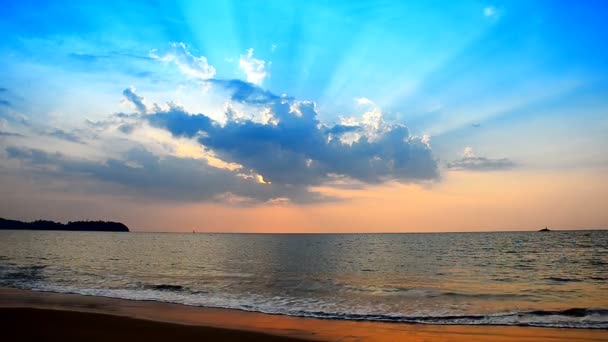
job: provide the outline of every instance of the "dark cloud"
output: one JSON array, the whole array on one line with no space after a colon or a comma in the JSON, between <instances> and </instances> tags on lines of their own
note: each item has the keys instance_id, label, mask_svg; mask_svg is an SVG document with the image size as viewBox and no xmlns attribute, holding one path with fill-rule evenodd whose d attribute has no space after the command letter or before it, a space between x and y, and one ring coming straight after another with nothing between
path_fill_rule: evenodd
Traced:
<instances>
[{"instance_id":1,"label":"dark cloud","mask_svg":"<svg viewBox=\"0 0 608 342\"><path fill-rule=\"evenodd\" d=\"M231 92L231 100L242 103L253 104L269 104L267 103L278 101L282 99L281 97L276 95L253 84L248 82L236 79L228 80L214 79L210 79L205 82L217 85Z\"/></svg>"},{"instance_id":2,"label":"dark cloud","mask_svg":"<svg viewBox=\"0 0 608 342\"><path fill-rule=\"evenodd\" d=\"M338 135L351 132L356 132L361 130L361 127L354 125L338 125L340 124L330 127L326 127L326 133Z\"/></svg>"},{"instance_id":3,"label":"dark cloud","mask_svg":"<svg viewBox=\"0 0 608 342\"><path fill-rule=\"evenodd\" d=\"M116 184L128 189L128 193L138 196L158 198L164 200L194 201L217 200L233 201L232 204L247 204L287 197L296 202L303 203L332 199L308 191L301 187L287 187L279 185L258 183L255 179L239 176L238 172L209 166L205 161L188 158L179 158L170 156L160 157L142 148L131 149L120 159L109 159L103 162L96 162L70 158L60 153L49 153L41 150L11 146L6 148L8 157L29 163L33 167L43 167L41 175L48 176L53 172L53 176L64 177L70 180L80 175L104 182ZM96 189L101 192L109 190L102 184ZM240 198L239 202L234 202L234 198Z\"/></svg>"},{"instance_id":4,"label":"dark cloud","mask_svg":"<svg viewBox=\"0 0 608 342\"><path fill-rule=\"evenodd\" d=\"M139 78L145 78L151 82L161 81L156 78L156 74L150 71L152 63L156 63L153 59L148 56L138 55L137 52L130 53L126 51L125 52L113 51L108 51L97 54L74 52L65 54L66 62L63 67L87 73L91 72L110 73L114 73L119 72L131 76Z\"/></svg>"},{"instance_id":5,"label":"dark cloud","mask_svg":"<svg viewBox=\"0 0 608 342\"><path fill-rule=\"evenodd\" d=\"M147 110L146 106L143 102L143 97L138 95L135 93L135 89L131 87L132 88L128 88L123 91L123 95L127 101L128 101L134 105L137 111L141 114L145 114Z\"/></svg>"},{"instance_id":6,"label":"dark cloud","mask_svg":"<svg viewBox=\"0 0 608 342\"><path fill-rule=\"evenodd\" d=\"M160 111L152 115L144 116L153 126L164 128L168 130L173 134L177 136L181 136L192 137L197 135L201 132L207 132L213 130L213 126L214 122L208 117L202 114L195 114L191 115L185 112L182 108L171 105L169 111Z\"/></svg>"},{"instance_id":7,"label":"dark cloud","mask_svg":"<svg viewBox=\"0 0 608 342\"><path fill-rule=\"evenodd\" d=\"M18 133L8 132L0 131L0 136L9 137L9 136L16 137L24 137L24 135Z\"/></svg>"},{"instance_id":8,"label":"dark cloud","mask_svg":"<svg viewBox=\"0 0 608 342\"><path fill-rule=\"evenodd\" d=\"M429 146L416 137L412 137L405 126L391 125L375 139L363 136L352 144L346 144L340 141L341 134L358 131L365 131L365 127L337 125L332 127L321 125L313 102L284 101L274 102L278 97L271 94L266 98L277 124L260 123L249 119L232 119L222 126L203 114L189 114L181 108L173 107L165 112L156 107L157 112L141 116L155 126L166 129L176 136L195 138L203 145L225 161L237 163L260 174L274 184L309 186L323 184L334 174L341 175L367 183L378 183L390 180L409 182L414 181L432 180L438 178L438 168ZM246 88L253 89L257 87L240 82ZM259 103L264 103L261 97Z\"/></svg>"},{"instance_id":9,"label":"dark cloud","mask_svg":"<svg viewBox=\"0 0 608 342\"><path fill-rule=\"evenodd\" d=\"M19 113L16 112L0 110L0 121L6 121L6 122L24 126L29 127L32 125L28 117Z\"/></svg>"},{"instance_id":10,"label":"dark cloud","mask_svg":"<svg viewBox=\"0 0 608 342\"><path fill-rule=\"evenodd\" d=\"M125 123L126 124L121 124L117 129L126 134L129 134L133 132L137 126L138 125L133 124L129 124Z\"/></svg>"},{"instance_id":11,"label":"dark cloud","mask_svg":"<svg viewBox=\"0 0 608 342\"><path fill-rule=\"evenodd\" d=\"M12 106L11 102L5 99L0 99L0 105L3 106L11 107ZM0 87L0 93L8 92L8 89L3 87Z\"/></svg>"},{"instance_id":12,"label":"dark cloud","mask_svg":"<svg viewBox=\"0 0 608 342\"><path fill-rule=\"evenodd\" d=\"M494 159L483 157L470 156L466 156L462 158L449 163L447 163L447 168L457 170L484 171L492 171L507 170L516 167L516 163L506 158Z\"/></svg>"},{"instance_id":13,"label":"dark cloud","mask_svg":"<svg viewBox=\"0 0 608 342\"><path fill-rule=\"evenodd\" d=\"M80 137L76 133L66 131L61 129L50 127L45 125L32 122L26 117L22 115L18 114L10 113L4 113L0 112L0 125L1 121L5 120L12 123L23 126L29 130L32 135L47 136L53 137L59 139L77 143L84 143Z\"/></svg>"},{"instance_id":14,"label":"dark cloud","mask_svg":"<svg viewBox=\"0 0 608 342\"><path fill-rule=\"evenodd\" d=\"M76 60L80 62L89 63L93 63L105 60L114 59L121 59L125 57L138 60L144 60L151 61L154 59L145 55L139 55L135 53L124 52L116 51L111 51L106 54L98 54L76 53L69 53L68 56L69 57Z\"/></svg>"},{"instance_id":15,"label":"dark cloud","mask_svg":"<svg viewBox=\"0 0 608 342\"><path fill-rule=\"evenodd\" d=\"M73 133L64 131L65 130L57 129L52 129L41 133L45 135L53 137L64 140L77 143L83 143L80 137Z\"/></svg>"},{"instance_id":16,"label":"dark cloud","mask_svg":"<svg viewBox=\"0 0 608 342\"><path fill-rule=\"evenodd\" d=\"M247 204L288 199L297 203L307 203L337 200L310 190L315 186L323 185L347 188L358 188L387 181L412 182L435 180L439 177L437 163L428 144L420 138L411 135L407 127L383 122L380 116L369 122L346 125L327 125L320 123L314 102L297 101L275 95L247 82L212 80L229 91L232 100L255 105L254 110L263 109L268 115L263 122L237 115L229 115L225 123L216 121L204 114L191 114L175 104L166 106L146 105L143 98L131 88L123 90L124 99L134 106L138 112L133 114L118 113L103 121L89 122L86 129L93 136L103 131L111 132L115 130L128 134L148 124L167 131L175 137L188 138L200 143L201 147L223 161L243 166L232 170L210 165L206 160L154 154L124 136L118 138L121 145L132 144L138 146L119 156L102 161L92 161L36 149L13 146L6 148L6 155L10 158L21 160L29 172L35 172L40 179L61 178L78 188L80 183L74 179L84 177L100 184L92 191L107 192L112 189L144 198L187 201L226 201L239 204ZM81 137L87 136L85 130L68 132L48 127L32 129L41 134L75 142L82 142ZM111 183L118 187L107 187Z\"/></svg>"},{"instance_id":17,"label":"dark cloud","mask_svg":"<svg viewBox=\"0 0 608 342\"><path fill-rule=\"evenodd\" d=\"M6 152L10 158L18 159L22 160L26 160L39 165L50 164L54 160L61 156L59 153L51 154L41 150L37 149L30 149L17 147L13 146L6 147Z\"/></svg>"}]
</instances>

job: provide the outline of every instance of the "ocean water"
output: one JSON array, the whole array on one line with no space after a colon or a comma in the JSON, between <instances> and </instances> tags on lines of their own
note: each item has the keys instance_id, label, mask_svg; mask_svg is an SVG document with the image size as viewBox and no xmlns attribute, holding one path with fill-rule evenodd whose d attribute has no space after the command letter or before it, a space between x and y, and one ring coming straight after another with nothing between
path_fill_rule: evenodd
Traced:
<instances>
[{"instance_id":1,"label":"ocean water","mask_svg":"<svg viewBox=\"0 0 608 342\"><path fill-rule=\"evenodd\" d=\"M141 300L151 300L199 306L227 308L287 315L341 319L441 324L463 324L522 325L579 328L608 328L608 231L520 232L496 233L293 235L48 232L23 231L0 231L0 286Z\"/></svg>"}]
</instances>

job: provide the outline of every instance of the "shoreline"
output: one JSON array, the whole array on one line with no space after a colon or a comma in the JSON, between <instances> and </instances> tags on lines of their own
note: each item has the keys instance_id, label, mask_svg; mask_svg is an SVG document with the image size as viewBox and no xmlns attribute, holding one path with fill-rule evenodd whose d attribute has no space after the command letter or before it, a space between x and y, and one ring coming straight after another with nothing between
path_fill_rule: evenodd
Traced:
<instances>
[{"instance_id":1,"label":"shoreline","mask_svg":"<svg viewBox=\"0 0 608 342\"><path fill-rule=\"evenodd\" d=\"M0 287L0 306L1 310L31 309L54 310L73 313L65 315L79 316L85 324L87 315L77 315L77 313L102 315L122 318L112 320L113 324L126 324L123 320L141 322L137 324L153 325L159 323L158 329L162 329L162 324L171 324L177 327L198 327L202 329L200 333L206 336L213 333L244 334L250 337L239 337L254 340L270 335L296 340L306 340L327 341L332 340L387 341L405 339L409 341L544 341L608 341L608 333L603 329L581 329L485 325L481 326L469 325L441 325L338 320L287 316L227 309L201 307L151 301L144 301L27 290L4 287ZM30 312L30 314L45 315L39 312ZM260 336L249 336L248 334L263 334ZM103 321L110 320L104 316Z\"/></svg>"},{"instance_id":2,"label":"shoreline","mask_svg":"<svg viewBox=\"0 0 608 342\"><path fill-rule=\"evenodd\" d=\"M247 341L293 342L305 342L309 340L291 338L261 333L230 329L224 329L204 326L184 325L147 320L104 314L63 310L23 308L0 308L0 319L3 324L3 337L13 341L100 341L129 342L141 340L149 342L173 340L187 342L205 340L234 342ZM35 329L31 329L34 324Z\"/></svg>"}]
</instances>

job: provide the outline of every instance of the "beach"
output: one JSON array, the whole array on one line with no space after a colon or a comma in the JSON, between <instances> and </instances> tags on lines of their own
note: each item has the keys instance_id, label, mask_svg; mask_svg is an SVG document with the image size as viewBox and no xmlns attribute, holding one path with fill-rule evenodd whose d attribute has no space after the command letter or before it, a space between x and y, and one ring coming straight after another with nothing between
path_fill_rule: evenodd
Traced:
<instances>
[{"instance_id":1,"label":"beach","mask_svg":"<svg viewBox=\"0 0 608 342\"><path fill-rule=\"evenodd\" d=\"M0 288L0 312L4 334L12 340L31 340L37 338L61 340L131 341L135 339L151 341L171 340L178 341L206 340L213 341L297 341L301 340L330 341L517 341L608 341L608 331L601 329L570 329L502 326L465 326L346 321L295 317L248 312L237 310L206 308L150 301L138 301L71 294L64 294L7 288Z\"/></svg>"},{"instance_id":2,"label":"beach","mask_svg":"<svg viewBox=\"0 0 608 342\"><path fill-rule=\"evenodd\" d=\"M422 0L291 1L271 0L3 1L0 19L0 225L0 342L41 341L171 341L366 341L535 342L608 341L608 68L608 1L426 1Z\"/></svg>"}]
</instances>

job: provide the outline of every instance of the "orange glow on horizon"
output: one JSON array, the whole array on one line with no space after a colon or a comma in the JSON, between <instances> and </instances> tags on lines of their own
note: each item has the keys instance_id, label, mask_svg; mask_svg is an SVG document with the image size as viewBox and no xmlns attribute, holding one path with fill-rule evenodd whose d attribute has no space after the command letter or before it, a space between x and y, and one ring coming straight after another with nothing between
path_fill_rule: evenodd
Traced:
<instances>
[{"instance_id":1,"label":"orange glow on horizon","mask_svg":"<svg viewBox=\"0 0 608 342\"><path fill-rule=\"evenodd\" d=\"M392 183L360 189L317 188L321 193L346 198L342 201L306 205L281 202L254 206L235 206L206 203L171 203L135 202L128 198L86 197L72 194L38 193L32 199L23 184L18 185L22 192L1 205L9 211L16 214L18 219L43 217L50 210L56 214L49 219L64 221L79 219L111 219L125 222L133 231L204 232L326 233L369 232L427 232L517 230L533 230L546 226L557 229L604 228L608 226L608 213L605 209L604 199L608 197L608 184L603 180L604 174L598 170L564 170L560 172L520 171L478 173L470 172L446 172L440 182L430 185L407 185Z\"/></svg>"}]
</instances>

